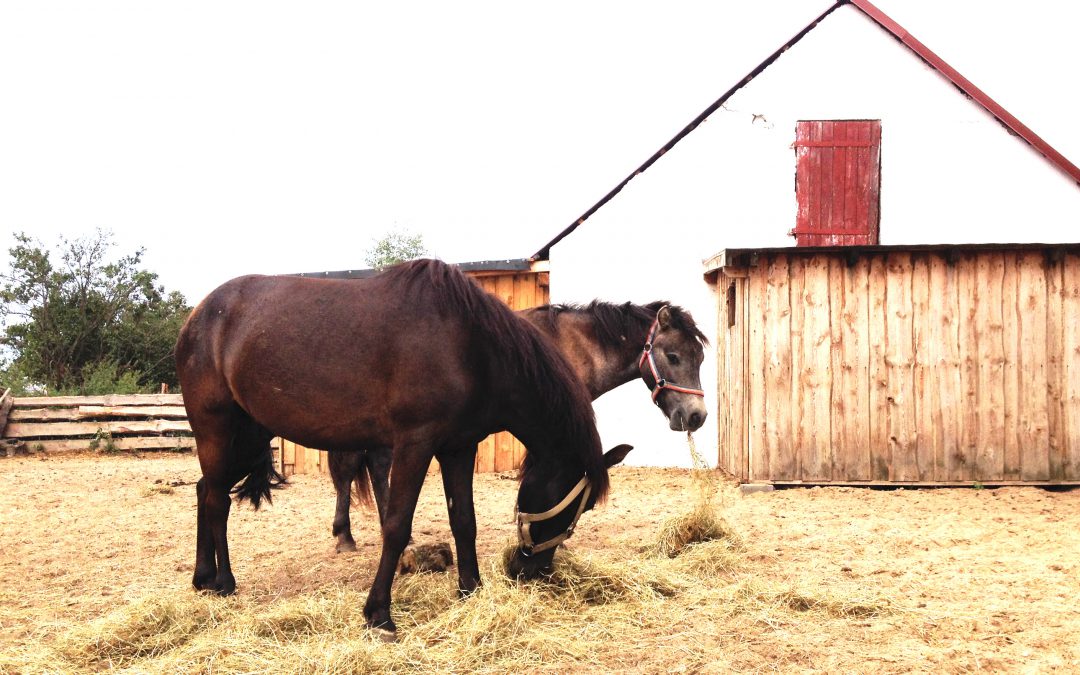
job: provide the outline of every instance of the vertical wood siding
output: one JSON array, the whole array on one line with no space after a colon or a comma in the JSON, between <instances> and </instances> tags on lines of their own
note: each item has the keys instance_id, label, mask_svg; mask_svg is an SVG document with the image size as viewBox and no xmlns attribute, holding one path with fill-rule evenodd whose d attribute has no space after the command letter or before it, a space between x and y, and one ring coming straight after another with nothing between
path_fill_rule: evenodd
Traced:
<instances>
[{"instance_id":1,"label":"vertical wood siding","mask_svg":"<svg viewBox=\"0 0 1080 675\"><path fill-rule=\"evenodd\" d=\"M528 272L484 272L470 274L480 286L497 297L513 309L518 310L548 303L549 293L546 273ZM519 467L524 458L526 448L507 431L489 436L479 444L475 467L477 472L496 472L509 471ZM308 448L282 439L282 470L287 475L295 473L329 473L326 452Z\"/></svg>"},{"instance_id":2,"label":"vertical wood siding","mask_svg":"<svg viewBox=\"0 0 1080 675\"><path fill-rule=\"evenodd\" d=\"M1080 481L1080 321L1080 254L1060 251L972 250L949 253L931 251L862 253L856 259L840 253L763 253L755 267L725 269L718 277L722 300L731 288L735 302L720 302L719 371L720 465L741 479L753 481L948 483Z\"/></svg>"}]
</instances>

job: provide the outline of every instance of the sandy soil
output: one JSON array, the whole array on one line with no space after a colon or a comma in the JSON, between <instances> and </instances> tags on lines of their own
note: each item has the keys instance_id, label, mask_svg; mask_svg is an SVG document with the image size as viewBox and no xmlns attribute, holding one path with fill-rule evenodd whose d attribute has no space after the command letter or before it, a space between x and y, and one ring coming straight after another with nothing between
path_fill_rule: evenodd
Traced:
<instances>
[{"instance_id":1,"label":"sandy soil","mask_svg":"<svg viewBox=\"0 0 1080 675\"><path fill-rule=\"evenodd\" d=\"M968 672L982 670L1026 672L1080 668L1080 492L1013 487L998 489L873 490L848 488L792 489L745 495L730 487L721 493L726 517L745 540L746 567L741 576L818 593L865 594L886 598L894 611L880 617L824 617L812 613L790 620L740 616L708 602L687 607L679 624L643 627L643 633L600 659L612 669L673 670L890 671ZM192 455L84 456L0 458L0 576L0 650L55 634L59 627L93 619L119 605L189 585L194 553L196 460ZM239 590L286 597L345 580L367 589L379 550L373 513L356 510L353 529L360 549L354 554L336 554L330 531L334 492L327 476L295 476L270 507L254 513L247 505L233 508L229 537ZM613 493L607 505L585 515L570 545L577 552L617 555L655 537L659 521L689 510L694 494L688 471L620 467L613 471ZM476 482L480 556L492 556L513 536L512 515L516 482L506 475L480 475ZM450 541L440 481L429 476L418 511L413 534L418 542ZM159 482L179 484L170 495L151 491Z\"/></svg>"}]
</instances>

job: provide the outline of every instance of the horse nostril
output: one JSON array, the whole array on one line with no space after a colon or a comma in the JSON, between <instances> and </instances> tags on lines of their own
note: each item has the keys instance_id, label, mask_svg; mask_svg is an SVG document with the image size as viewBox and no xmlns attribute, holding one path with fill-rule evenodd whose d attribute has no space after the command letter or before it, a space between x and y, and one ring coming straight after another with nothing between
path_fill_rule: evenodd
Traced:
<instances>
[{"instance_id":1,"label":"horse nostril","mask_svg":"<svg viewBox=\"0 0 1080 675\"><path fill-rule=\"evenodd\" d=\"M695 412L690 415L689 420L689 426L691 430L695 430L699 428L703 424L704 418L702 414Z\"/></svg>"}]
</instances>

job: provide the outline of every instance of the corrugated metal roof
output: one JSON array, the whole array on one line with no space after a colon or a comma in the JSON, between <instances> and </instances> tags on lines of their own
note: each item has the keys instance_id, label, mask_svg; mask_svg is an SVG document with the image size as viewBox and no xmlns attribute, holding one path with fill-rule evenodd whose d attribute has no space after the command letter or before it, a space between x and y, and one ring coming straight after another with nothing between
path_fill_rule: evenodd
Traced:
<instances>
[{"instance_id":1,"label":"corrugated metal roof","mask_svg":"<svg viewBox=\"0 0 1080 675\"><path fill-rule=\"evenodd\" d=\"M725 103L729 98L755 78L785 52L798 42L824 19L841 6L850 4L858 9L910 49L925 62L954 84L959 90L984 108L1011 132L1020 137L1076 182L1080 187L1080 169L932 51L868 0L840 0L812 21L791 39L787 41L714 102L599 201L533 255L532 260L547 259L553 246L567 236L616 195L635 177L646 170Z\"/></svg>"},{"instance_id":2,"label":"corrugated metal roof","mask_svg":"<svg viewBox=\"0 0 1080 675\"><path fill-rule=\"evenodd\" d=\"M482 261L459 263L452 264L463 272L497 272L506 271L510 272L529 271L534 268L534 263L528 259L509 259L505 260ZM295 276L313 278L342 279L358 279L370 277L378 274L379 270L367 268L369 269L294 273L287 276Z\"/></svg>"}]
</instances>

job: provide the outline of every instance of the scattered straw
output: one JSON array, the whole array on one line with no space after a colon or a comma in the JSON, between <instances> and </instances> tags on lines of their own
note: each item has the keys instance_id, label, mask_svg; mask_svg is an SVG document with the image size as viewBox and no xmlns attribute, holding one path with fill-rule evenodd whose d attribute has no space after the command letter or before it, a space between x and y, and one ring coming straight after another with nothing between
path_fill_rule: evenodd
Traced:
<instances>
[{"instance_id":1,"label":"scattered straw","mask_svg":"<svg viewBox=\"0 0 1080 675\"><path fill-rule=\"evenodd\" d=\"M167 595L147 598L117 610L96 621L76 627L60 640L58 652L68 661L83 666L119 667L139 658L155 657L175 649L193 636L217 624L229 610L229 602L209 596L191 593L174 593Z\"/></svg>"},{"instance_id":2,"label":"scattered straw","mask_svg":"<svg viewBox=\"0 0 1080 675\"><path fill-rule=\"evenodd\" d=\"M142 496L147 497L158 495L170 495L175 493L175 489L170 485L163 483L155 483L145 487L142 491Z\"/></svg>"},{"instance_id":3,"label":"scattered straw","mask_svg":"<svg viewBox=\"0 0 1080 675\"><path fill-rule=\"evenodd\" d=\"M532 582L537 588L553 597L559 597L589 605L602 605L616 602L649 600L661 596L672 596L678 591L678 584L661 570L633 558L617 561L608 561L580 556L565 548L560 548L554 557L552 572L539 580ZM502 552L500 575L505 576L509 560L517 545L509 542Z\"/></svg>"},{"instance_id":4,"label":"scattered straw","mask_svg":"<svg viewBox=\"0 0 1080 675\"><path fill-rule=\"evenodd\" d=\"M712 582L718 577L731 575L745 567L746 556L740 541L733 536L729 538L718 538L685 546L677 554L677 569L705 582Z\"/></svg>"},{"instance_id":5,"label":"scattered straw","mask_svg":"<svg viewBox=\"0 0 1080 675\"><path fill-rule=\"evenodd\" d=\"M667 521L648 550L620 547L587 556L566 548L557 549L551 574L528 583L507 577L507 562L516 545L508 542L499 555L487 558L483 586L465 600L458 597L456 573L424 573L399 576L394 584L392 614L399 628L399 643L383 644L365 625L366 584L330 583L314 591L285 596L251 593L224 599L183 589L123 605L98 620L0 656L0 672L95 672L107 669L132 673L220 672L356 673L361 672L529 672L541 670L662 670L677 662L691 669L728 669L734 664L756 663L756 648L748 645L765 633L790 631L792 626L875 620L896 612L894 601L857 586L842 583L806 589L789 581L768 582L780 563L764 555L754 556L753 568L741 540L720 514L720 476L704 465L690 438L696 502L690 511ZM740 653L750 660L718 662L715 655ZM639 659L655 654L656 662L642 663Z\"/></svg>"},{"instance_id":6,"label":"scattered straw","mask_svg":"<svg viewBox=\"0 0 1080 675\"><path fill-rule=\"evenodd\" d=\"M185 590L131 603L89 624L58 637L51 646L0 657L0 672L91 672L107 669L133 673L226 672L354 673L359 672L519 672L571 665L577 670L610 668L620 662L616 646L642 633L679 634L692 649L698 629L692 608L705 606L733 618L735 625L781 626L803 621L803 614L839 621L872 619L893 612L891 603L862 589L824 588L809 592L790 584L773 584L730 574L740 568L740 552L727 538L688 545L676 559L629 555L616 559L586 556L562 548L556 552L552 574L528 583L506 577L506 561L514 545L508 542L501 555L489 558L482 588L464 600L458 597L455 575L427 573L401 576L395 586L392 613L399 626L399 643L384 644L365 628L363 610L366 589L334 583L312 592L286 597L253 594L223 599Z\"/></svg>"},{"instance_id":7,"label":"scattered straw","mask_svg":"<svg viewBox=\"0 0 1080 675\"><path fill-rule=\"evenodd\" d=\"M897 612L896 607L890 599L865 588L848 589L841 586L808 591L788 583L769 583L751 579L744 580L732 589L731 606L746 614L756 613L776 616L788 613L814 613L837 619L862 619L882 617Z\"/></svg>"}]
</instances>

